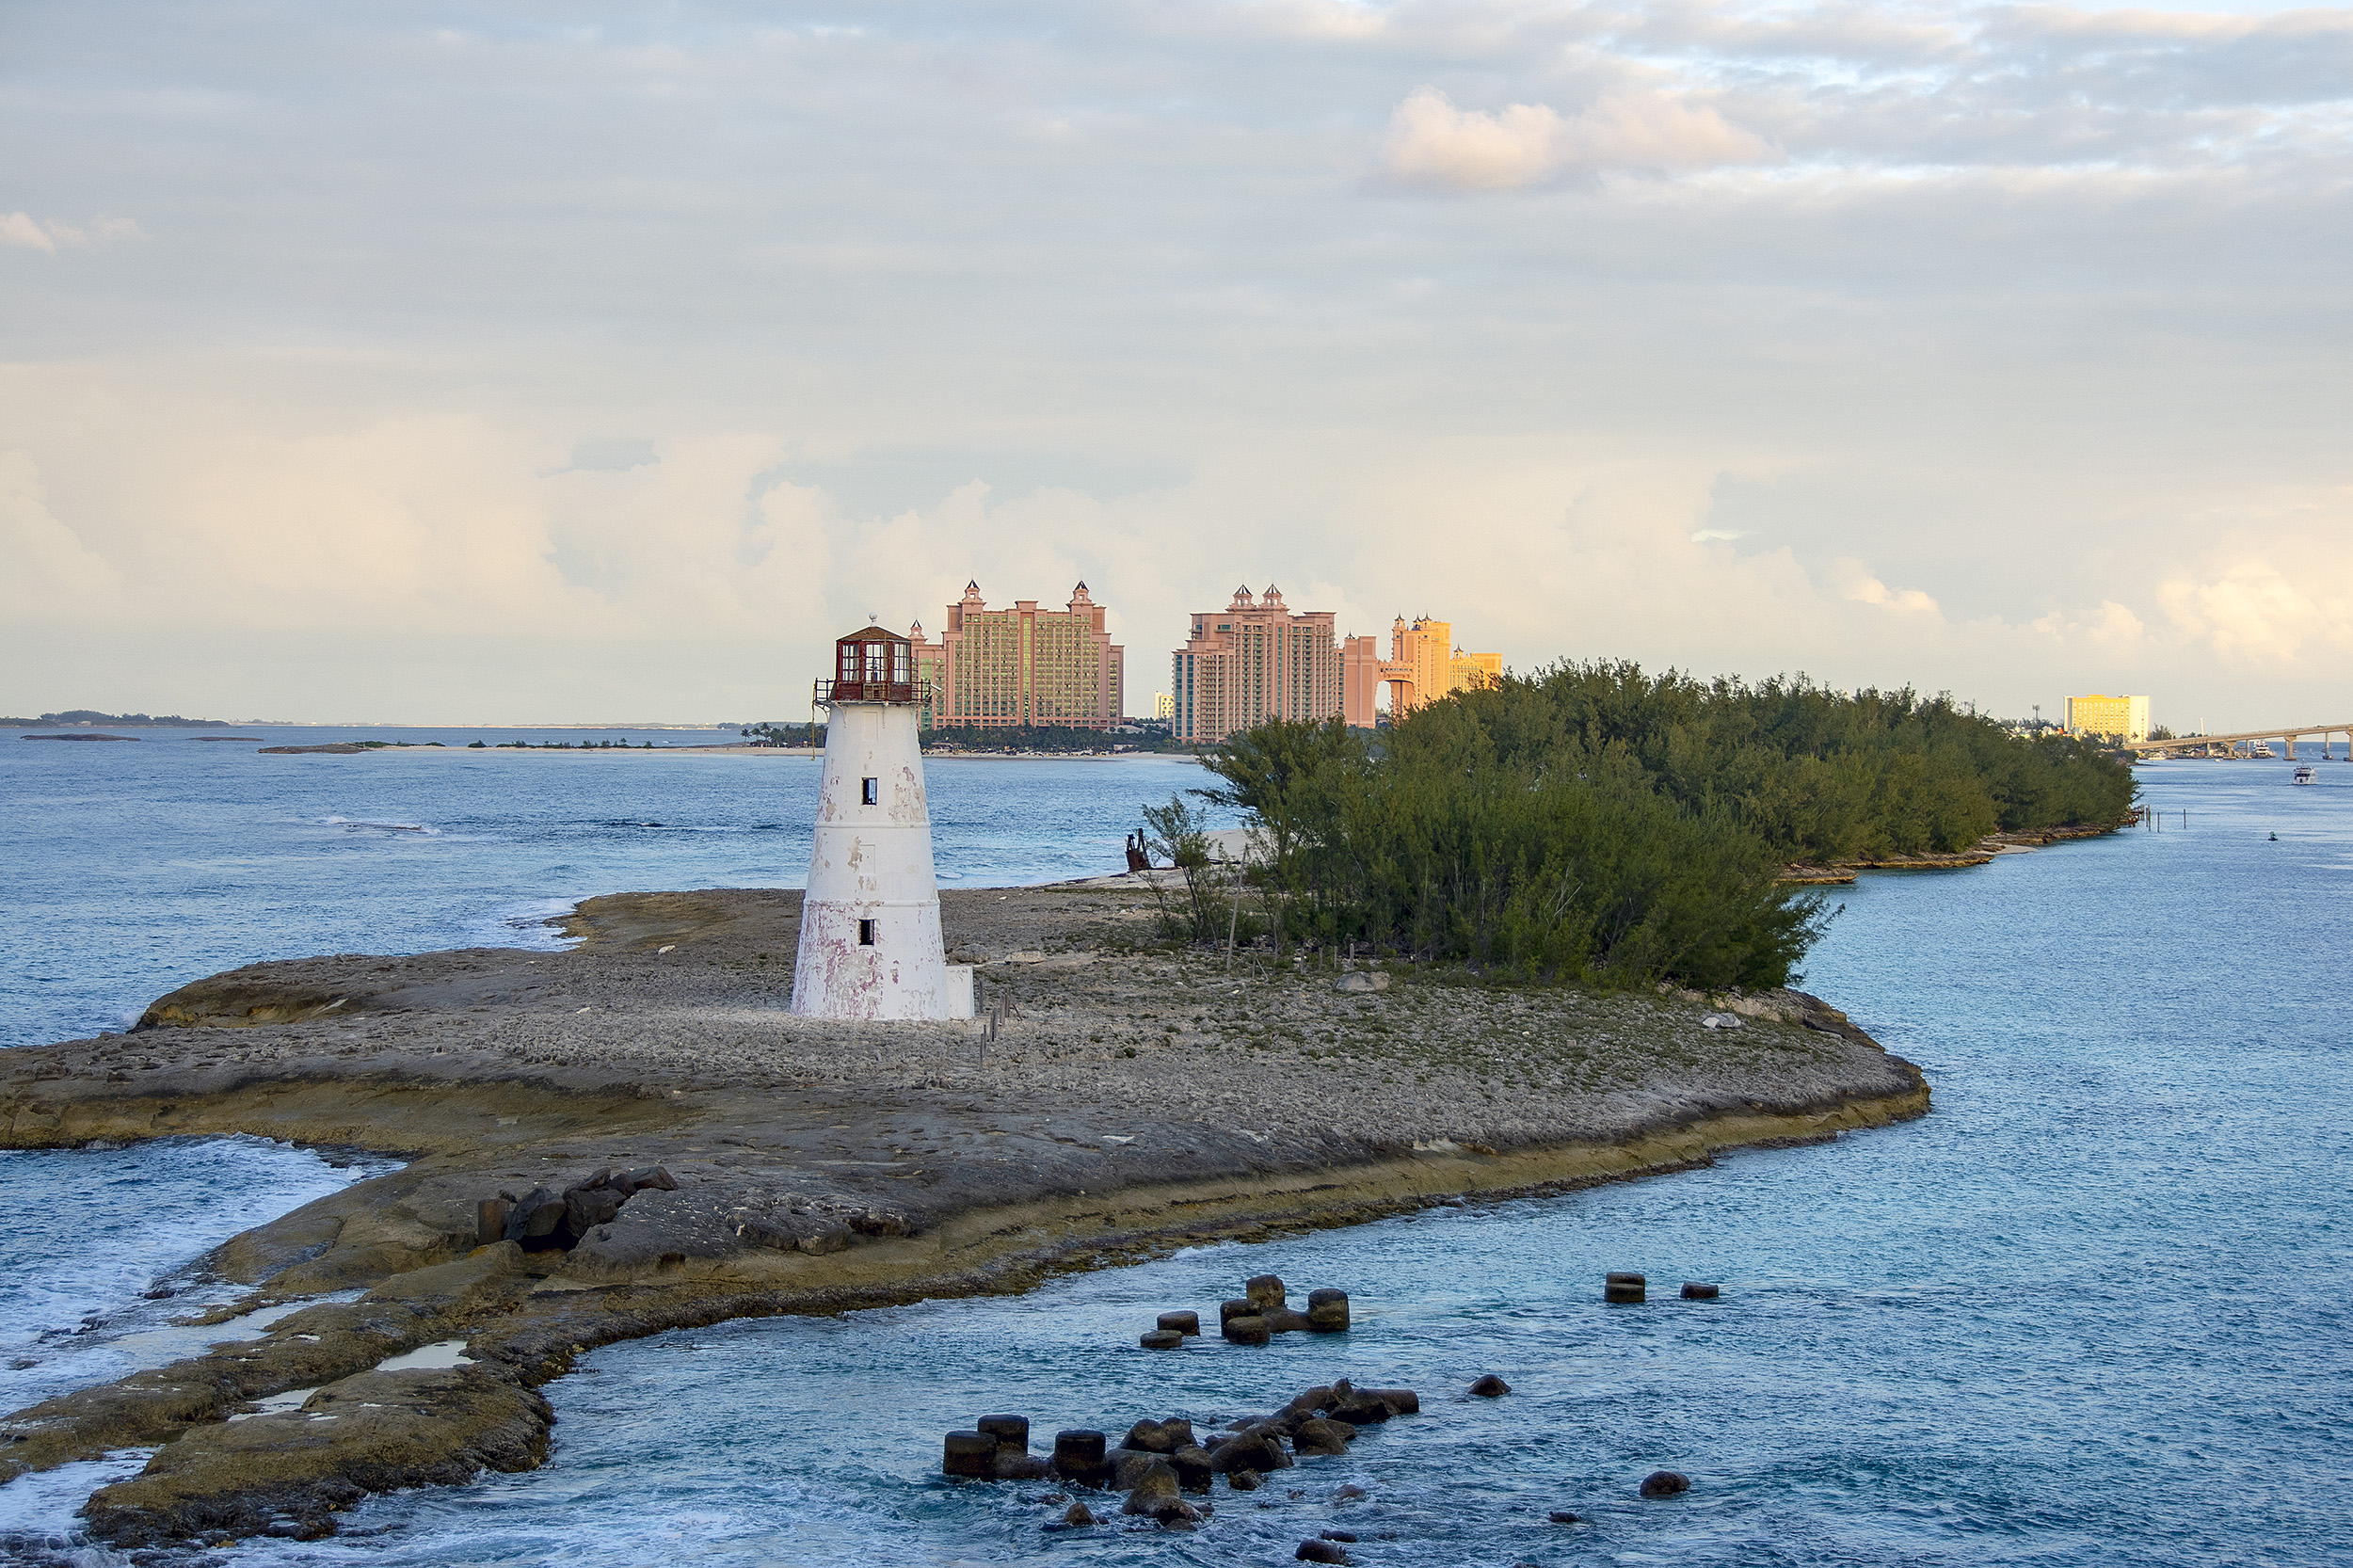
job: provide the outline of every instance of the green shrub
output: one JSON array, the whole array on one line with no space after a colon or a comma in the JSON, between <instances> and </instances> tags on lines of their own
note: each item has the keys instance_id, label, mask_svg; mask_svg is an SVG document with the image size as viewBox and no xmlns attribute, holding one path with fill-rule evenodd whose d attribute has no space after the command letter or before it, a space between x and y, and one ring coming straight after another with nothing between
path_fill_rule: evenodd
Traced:
<instances>
[{"instance_id":1,"label":"green shrub","mask_svg":"<svg viewBox=\"0 0 2353 1568\"><path fill-rule=\"evenodd\" d=\"M2021 740L1940 698L1865 691L1847 696L1799 679L1705 683L1621 663L1561 665L1428 704L1377 737L1329 723L1276 721L1233 737L1205 759L1224 785L1199 793L1250 813L1270 853L1257 878L1275 941L1362 942L1408 956L1459 960L1517 975L1625 984L1668 980L1706 987L1785 984L1824 923L1820 898L1779 883L1789 863L1962 849L1991 831L2118 820L2133 799L2129 770L2076 742ZM1222 936L1198 892L1183 922L1195 937Z\"/></svg>"}]
</instances>

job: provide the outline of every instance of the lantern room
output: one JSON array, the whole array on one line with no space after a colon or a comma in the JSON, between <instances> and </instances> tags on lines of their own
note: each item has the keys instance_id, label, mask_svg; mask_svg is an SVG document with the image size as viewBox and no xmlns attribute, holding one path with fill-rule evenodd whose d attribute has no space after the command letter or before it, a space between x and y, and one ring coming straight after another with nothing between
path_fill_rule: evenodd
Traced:
<instances>
[{"instance_id":1,"label":"lantern room","mask_svg":"<svg viewBox=\"0 0 2353 1568\"><path fill-rule=\"evenodd\" d=\"M916 703L917 690L911 640L877 626L870 626L837 640L834 678L819 683L818 700L829 703Z\"/></svg>"}]
</instances>

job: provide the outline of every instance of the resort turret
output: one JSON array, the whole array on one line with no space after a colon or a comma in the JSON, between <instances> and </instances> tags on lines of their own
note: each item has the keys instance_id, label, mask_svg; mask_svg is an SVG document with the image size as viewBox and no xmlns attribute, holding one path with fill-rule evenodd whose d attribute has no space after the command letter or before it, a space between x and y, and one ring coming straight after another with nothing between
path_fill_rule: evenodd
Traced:
<instances>
[{"instance_id":1,"label":"resort turret","mask_svg":"<svg viewBox=\"0 0 2353 1568\"><path fill-rule=\"evenodd\" d=\"M828 714L812 850L802 910L792 1011L812 1017L885 1020L968 1018L974 1015L971 968L946 965L918 725L920 696L911 640L872 625L837 641L833 679L817 681L814 697Z\"/></svg>"}]
</instances>

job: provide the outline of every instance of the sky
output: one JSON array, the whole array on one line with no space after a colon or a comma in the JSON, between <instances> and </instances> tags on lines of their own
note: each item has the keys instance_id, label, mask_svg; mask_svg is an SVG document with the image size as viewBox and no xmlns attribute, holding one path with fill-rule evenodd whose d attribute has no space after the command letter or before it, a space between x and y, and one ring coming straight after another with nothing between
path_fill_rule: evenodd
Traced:
<instances>
[{"instance_id":1,"label":"sky","mask_svg":"<svg viewBox=\"0 0 2353 1568\"><path fill-rule=\"evenodd\" d=\"M81 708L296 720L478 724L790 719L843 631L940 621L969 578L991 602L1062 602L1083 578L1127 649L1128 711L1147 712L1192 613L1269 585L1357 633L1426 614L1524 672L1565 657L1950 693L2005 716L2091 691L2145 693L2175 728L2353 718L2353 13L2343 8L1113 0L632 5L14 0L0 8L0 712Z\"/></svg>"}]
</instances>

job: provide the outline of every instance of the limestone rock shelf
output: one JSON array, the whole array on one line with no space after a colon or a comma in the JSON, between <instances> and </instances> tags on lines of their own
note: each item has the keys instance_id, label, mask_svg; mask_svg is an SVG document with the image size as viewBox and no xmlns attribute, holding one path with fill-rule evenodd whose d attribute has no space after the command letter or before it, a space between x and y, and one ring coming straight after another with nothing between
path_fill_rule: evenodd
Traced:
<instances>
[{"instance_id":1,"label":"limestone rock shelf","mask_svg":"<svg viewBox=\"0 0 2353 1568\"><path fill-rule=\"evenodd\" d=\"M567 952L482 949L399 957L344 955L249 967L160 998L133 1033L0 1053L0 1147L236 1133L403 1154L408 1162L240 1235L208 1261L260 1306L361 1288L366 1293L288 1315L266 1336L0 1418L0 1478L149 1443L164 1449L92 1512L93 1529L122 1544L331 1526L334 1497L537 1460L546 1433L526 1394L595 1345L736 1316L844 1309L943 1294L1018 1290L1081 1259L1142 1257L1217 1237L1264 1238L1449 1202L1552 1191L1701 1165L1727 1147L1818 1140L1925 1113L1928 1085L1836 1011L1807 996L1613 995L1467 984L1400 968L1386 990L1336 990L1333 968L1163 949L1148 889L1101 886L942 894L946 943L976 963L996 1037L982 1023L865 1024L798 1018L788 1012L798 895L760 890L622 895L587 901L566 923L580 944ZM377 1371L388 1356L463 1339L470 1368ZM360 1377L391 1378L366 1421L322 1420ZM255 1400L301 1389L305 1408L228 1423Z\"/></svg>"}]
</instances>

